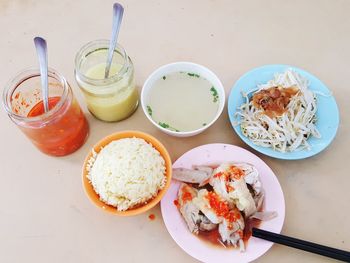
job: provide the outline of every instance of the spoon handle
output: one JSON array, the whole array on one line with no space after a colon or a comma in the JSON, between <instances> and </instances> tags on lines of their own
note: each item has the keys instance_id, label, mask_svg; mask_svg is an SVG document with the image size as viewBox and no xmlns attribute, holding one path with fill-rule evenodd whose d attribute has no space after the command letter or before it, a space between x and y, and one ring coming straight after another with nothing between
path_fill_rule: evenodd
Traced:
<instances>
[{"instance_id":1,"label":"spoon handle","mask_svg":"<svg viewBox=\"0 0 350 263\"><path fill-rule=\"evenodd\" d=\"M44 108L45 112L49 111L48 98L48 68L47 47L46 40L40 37L35 37L34 40L35 45L39 62L41 79L42 93Z\"/></svg>"},{"instance_id":2,"label":"spoon handle","mask_svg":"<svg viewBox=\"0 0 350 263\"><path fill-rule=\"evenodd\" d=\"M105 78L108 78L111 65L113 57L114 51L116 45L122 19L123 15L124 9L119 3L115 3L113 6L113 20L112 33L109 48L108 55L105 72Z\"/></svg>"}]
</instances>

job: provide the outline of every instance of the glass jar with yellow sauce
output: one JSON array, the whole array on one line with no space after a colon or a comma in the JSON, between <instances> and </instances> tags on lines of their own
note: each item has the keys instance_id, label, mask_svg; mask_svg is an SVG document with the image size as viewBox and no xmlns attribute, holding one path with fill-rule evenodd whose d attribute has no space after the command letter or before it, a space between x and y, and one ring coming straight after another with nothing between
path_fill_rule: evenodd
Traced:
<instances>
[{"instance_id":1,"label":"glass jar with yellow sauce","mask_svg":"<svg viewBox=\"0 0 350 263\"><path fill-rule=\"evenodd\" d=\"M75 74L76 80L85 97L89 111L98 119L109 122L118 121L122 120L130 116L136 109L138 105L139 97L135 84L134 77L134 69L133 64L123 47L117 44L115 49L109 75L106 79L105 76L105 71L109 45L109 40L97 40L88 43L80 49L75 58Z\"/></svg>"}]
</instances>

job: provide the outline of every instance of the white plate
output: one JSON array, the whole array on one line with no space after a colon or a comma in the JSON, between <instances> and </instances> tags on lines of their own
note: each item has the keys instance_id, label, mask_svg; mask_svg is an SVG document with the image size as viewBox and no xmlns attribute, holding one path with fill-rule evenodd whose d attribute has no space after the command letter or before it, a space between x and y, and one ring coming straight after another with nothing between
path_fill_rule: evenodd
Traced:
<instances>
[{"instance_id":1,"label":"white plate","mask_svg":"<svg viewBox=\"0 0 350 263\"><path fill-rule=\"evenodd\" d=\"M285 214L285 205L283 193L280 185L272 170L257 156L242 148L233 145L225 144L208 144L200 146L189 151L183 155L173 164L173 168L190 168L194 165L217 164L224 162L246 162L255 166L259 172L262 183L266 194L264 208L265 211L277 211L278 216L272 220L263 222L260 224L259 228L280 234L283 225ZM219 262L223 263L228 262L249 262L256 259L265 253L272 245L272 243L252 237L248 241L246 251L242 253L237 249L227 249L213 246L213 245L200 239L189 231L186 224L174 203L174 201L177 197L180 182L173 180L170 187L161 202L161 210L164 221L168 231L177 244L186 252L193 257L203 262Z\"/></svg>"}]
</instances>

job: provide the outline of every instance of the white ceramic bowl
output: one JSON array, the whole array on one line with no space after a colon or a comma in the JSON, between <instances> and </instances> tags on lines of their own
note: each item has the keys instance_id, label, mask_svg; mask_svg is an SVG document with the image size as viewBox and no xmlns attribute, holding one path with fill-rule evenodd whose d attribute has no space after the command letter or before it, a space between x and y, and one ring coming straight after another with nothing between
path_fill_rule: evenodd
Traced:
<instances>
[{"instance_id":1,"label":"white ceramic bowl","mask_svg":"<svg viewBox=\"0 0 350 263\"><path fill-rule=\"evenodd\" d=\"M189 62L176 62L162 66L157 69L148 77L143 86L141 94L141 103L144 113L151 123L159 129L165 133L173 136L180 137L187 137L196 135L202 132L207 129L218 119L222 112L225 104L225 91L223 86L221 82L217 76L213 72L207 68L201 65ZM150 91L153 87L155 82L161 78L165 75L175 72L180 72L178 71L183 71L198 74L206 79L214 85L218 93L219 97L219 105L218 110L214 118L207 125L195 130L191 131L181 132L177 132L166 129L158 125L149 115L147 111L147 107L148 98Z\"/></svg>"}]
</instances>

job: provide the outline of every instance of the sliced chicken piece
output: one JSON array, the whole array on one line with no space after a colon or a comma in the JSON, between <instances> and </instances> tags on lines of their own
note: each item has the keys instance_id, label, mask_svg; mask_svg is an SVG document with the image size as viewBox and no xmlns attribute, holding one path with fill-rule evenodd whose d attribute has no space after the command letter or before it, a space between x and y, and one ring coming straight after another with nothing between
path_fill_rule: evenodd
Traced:
<instances>
[{"instance_id":1,"label":"sliced chicken piece","mask_svg":"<svg viewBox=\"0 0 350 263\"><path fill-rule=\"evenodd\" d=\"M219 223L218 231L219 231L222 241L228 245L233 245L235 246L240 245L240 248L244 250L244 246L242 241L244 226L244 217L234 205L231 209L227 201L218 194L212 191L208 192L205 188L197 192L199 193L193 201L198 207L202 213L204 213L209 220L214 223Z\"/></svg>"},{"instance_id":2,"label":"sliced chicken piece","mask_svg":"<svg viewBox=\"0 0 350 263\"><path fill-rule=\"evenodd\" d=\"M205 172L209 175L211 175L214 169L212 167L203 165L194 165L191 167L195 170L197 170Z\"/></svg>"},{"instance_id":3,"label":"sliced chicken piece","mask_svg":"<svg viewBox=\"0 0 350 263\"><path fill-rule=\"evenodd\" d=\"M230 182L225 179L227 178L222 177L221 179L220 173L215 174L220 176L215 176L211 177L209 182L213 187L214 191L221 196L227 201L230 203L231 203L234 201L230 200L228 193L230 188L229 186Z\"/></svg>"},{"instance_id":4,"label":"sliced chicken piece","mask_svg":"<svg viewBox=\"0 0 350 263\"><path fill-rule=\"evenodd\" d=\"M208 179L212 174L213 169L209 167L205 166L193 166L193 169L181 168L175 168L174 167L172 176L173 178L182 182L193 183L197 183L199 184Z\"/></svg>"},{"instance_id":5,"label":"sliced chicken piece","mask_svg":"<svg viewBox=\"0 0 350 263\"><path fill-rule=\"evenodd\" d=\"M202 189L198 191L198 193L197 197L193 199L193 202L197 207L213 224L217 224L221 222L222 219L217 214L215 210L211 207L208 197L212 192L209 193L206 189Z\"/></svg>"},{"instance_id":6,"label":"sliced chicken piece","mask_svg":"<svg viewBox=\"0 0 350 263\"><path fill-rule=\"evenodd\" d=\"M239 167L234 164L229 163L222 164L214 170L209 182L213 187L215 192L220 195L229 202L230 206L236 206L239 210L244 212L245 217L249 217L257 211L257 207L252 195L249 190L246 183L245 178L245 172Z\"/></svg>"},{"instance_id":7,"label":"sliced chicken piece","mask_svg":"<svg viewBox=\"0 0 350 263\"><path fill-rule=\"evenodd\" d=\"M235 165L230 163L224 163L215 169L209 183L213 186L215 192L220 195L226 200L227 200L231 207L234 205L241 211L243 211L246 217L249 217L257 211L255 202L252 195L249 190L245 181L245 173L242 169Z\"/></svg>"},{"instance_id":8,"label":"sliced chicken piece","mask_svg":"<svg viewBox=\"0 0 350 263\"><path fill-rule=\"evenodd\" d=\"M188 185L184 183L182 183L178 192L178 200L180 207L180 211L190 231L194 233L198 233L199 228L197 223L200 219L199 213L199 209L194 204L192 200L197 196L197 190Z\"/></svg>"},{"instance_id":9,"label":"sliced chicken piece","mask_svg":"<svg viewBox=\"0 0 350 263\"><path fill-rule=\"evenodd\" d=\"M262 208L264 200L265 195L263 190L261 190L261 191L258 195L254 196L254 201L256 205L257 211L260 211Z\"/></svg>"},{"instance_id":10,"label":"sliced chicken piece","mask_svg":"<svg viewBox=\"0 0 350 263\"><path fill-rule=\"evenodd\" d=\"M278 215L279 214L275 211L265 211L263 212L257 212L252 215L251 218L253 218L263 221L267 221L277 217Z\"/></svg>"},{"instance_id":11,"label":"sliced chicken piece","mask_svg":"<svg viewBox=\"0 0 350 263\"><path fill-rule=\"evenodd\" d=\"M262 185L260 179L258 170L252 165L247 163L236 163L235 165L244 171L244 179L247 184L251 186L254 191L254 195L258 195L261 193L262 189Z\"/></svg>"},{"instance_id":12,"label":"sliced chicken piece","mask_svg":"<svg viewBox=\"0 0 350 263\"><path fill-rule=\"evenodd\" d=\"M205 231L209 231L214 229L218 226L212 223L204 214L200 212L199 208L195 205L193 201L197 196L198 191L196 189L185 183L182 183L178 192L178 197L179 209L190 231L198 235L198 230Z\"/></svg>"},{"instance_id":13,"label":"sliced chicken piece","mask_svg":"<svg viewBox=\"0 0 350 263\"><path fill-rule=\"evenodd\" d=\"M245 226L243 217L237 208L233 208L235 209L230 210L229 216L226 216L223 221L219 225L218 229L223 242L229 245L231 244L231 245L235 246L239 245L241 251L244 251L244 243L242 239L243 237L243 231Z\"/></svg>"},{"instance_id":14,"label":"sliced chicken piece","mask_svg":"<svg viewBox=\"0 0 350 263\"><path fill-rule=\"evenodd\" d=\"M213 230L219 226L217 224L213 224L205 215L200 213L201 221L199 225L199 230L204 231L209 231Z\"/></svg>"},{"instance_id":15,"label":"sliced chicken piece","mask_svg":"<svg viewBox=\"0 0 350 263\"><path fill-rule=\"evenodd\" d=\"M233 200L239 210L244 212L245 217L249 217L257 211L255 202L243 178L240 179L232 182L232 185L234 190L230 191L228 195L231 200Z\"/></svg>"}]
</instances>

